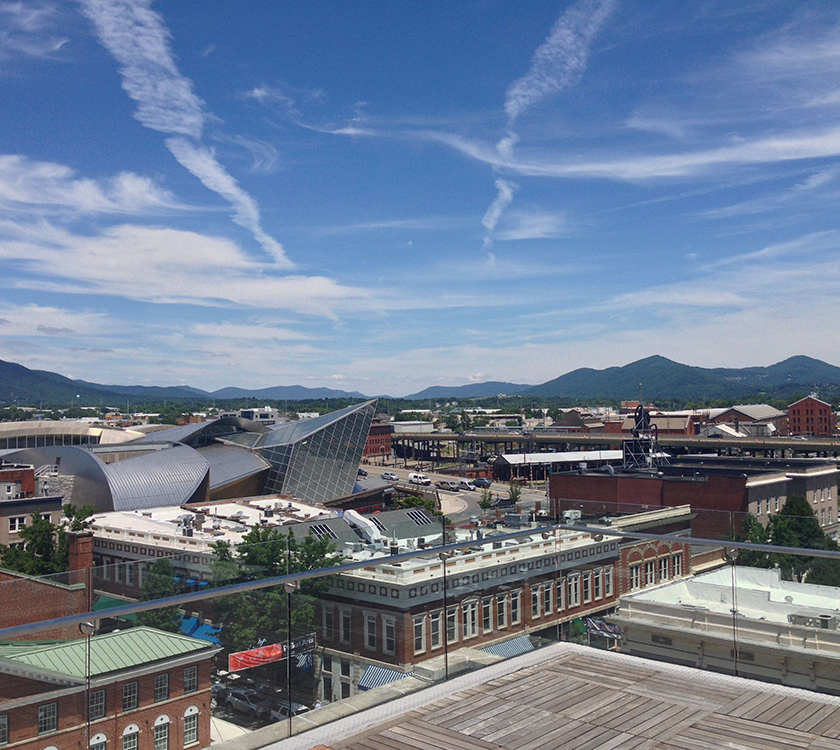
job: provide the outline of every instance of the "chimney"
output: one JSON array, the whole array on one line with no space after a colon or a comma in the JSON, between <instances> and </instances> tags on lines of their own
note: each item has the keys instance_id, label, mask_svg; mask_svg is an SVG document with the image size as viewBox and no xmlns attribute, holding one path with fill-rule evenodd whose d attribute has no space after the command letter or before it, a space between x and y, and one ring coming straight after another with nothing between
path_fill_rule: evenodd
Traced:
<instances>
[{"instance_id":1,"label":"chimney","mask_svg":"<svg viewBox=\"0 0 840 750\"><path fill-rule=\"evenodd\" d=\"M69 532L69 570L72 571L89 569L93 567L93 531L88 531Z\"/></svg>"}]
</instances>

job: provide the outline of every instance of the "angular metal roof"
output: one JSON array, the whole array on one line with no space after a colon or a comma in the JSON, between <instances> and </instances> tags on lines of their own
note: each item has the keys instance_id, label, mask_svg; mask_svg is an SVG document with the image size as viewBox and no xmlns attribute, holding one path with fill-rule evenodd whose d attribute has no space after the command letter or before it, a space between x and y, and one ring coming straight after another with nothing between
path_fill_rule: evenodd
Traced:
<instances>
[{"instance_id":1,"label":"angular metal roof","mask_svg":"<svg viewBox=\"0 0 840 750\"><path fill-rule=\"evenodd\" d=\"M264 446L286 445L295 443L337 422L351 414L369 408L376 403L375 399L311 419L279 424L271 427L269 432L266 436Z\"/></svg>"},{"instance_id":2,"label":"angular metal roof","mask_svg":"<svg viewBox=\"0 0 840 750\"><path fill-rule=\"evenodd\" d=\"M113 499L113 507L115 511L184 504L188 502L204 480L208 478L210 467L208 461L197 451L185 445L176 444L169 448L106 465L105 472Z\"/></svg>"},{"instance_id":3,"label":"angular metal roof","mask_svg":"<svg viewBox=\"0 0 840 750\"><path fill-rule=\"evenodd\" d=\"M178 442L190 444L204 432L209 429L213 432L225 427L231 427L230 432L244 431L251 433L263 433L268 432L268 428L260 423L236 417L224 417L219 419L209 420L201 423L185 425L157 431L146 435L133 442L135 444L165 442Z\"/></svg>"},{"instance_id":4,"label":"angular metal roof","mask_svg":"<svg viewBox=\"0 0 840 750\"><path fill-rule=\"evenodd\" d=\"M208 642L189 637L142 626L92 637L90 660L92 677L141 666L153 662L184 655L205 649L213 648ZM0 648L0 673L4 666L23 665L34 669L84 680L86 659L86 638L49 644L3 644Z\"/></svg>"},{"instance_id":5,"label":"angular metal roof","mask_svg":"<svg viewBox=\"0 0 840 750\"><path fill-rule=\"evenodd\" d=\"M270 468L270 464L257 454L246 449L225 445L216 444L197 449L197 451L209 464L211 490L252 475L257 474Z\"/></svg>"}]
</instances>

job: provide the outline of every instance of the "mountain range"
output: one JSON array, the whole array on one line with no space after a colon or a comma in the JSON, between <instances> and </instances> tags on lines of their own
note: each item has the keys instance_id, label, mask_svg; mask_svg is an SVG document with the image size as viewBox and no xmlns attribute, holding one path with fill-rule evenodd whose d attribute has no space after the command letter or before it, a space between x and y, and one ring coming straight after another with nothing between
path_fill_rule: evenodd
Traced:
<instances>
[{"instance_id":1,"label":"mountain range","mask_svg":"<svg viewBox=\"0 0 840 750\"><path fill-rule=\"evenodd\" d=\"M804 356L796 356L766 367L726 368L701 368L678 363L661 356L652 356L622 366L603 369L580 368L538 385L517 384L497 381L457 386L433 386L402 398L409 400L452 398L461 399L509 395L548 397L583 400L624 400L637 398L641 389L644 400L669 399L728 399L733 401L756 397L784 399L815 391L827 399L840 394L840 368L822 361ZM105 402L120 404L127 400L137 403L165 400L190 400L199 401L253 398L261 400L299 400L333 398L367 398L364 394L326 388L310 388L298 385L251 389L229 387L210 392L184 385L173 386L105 385L79 380L73 380L49 371L31 370L21 365L0 360L0 403L47 404L70 403L95 404Z\"/></svg>"}]
</instances>

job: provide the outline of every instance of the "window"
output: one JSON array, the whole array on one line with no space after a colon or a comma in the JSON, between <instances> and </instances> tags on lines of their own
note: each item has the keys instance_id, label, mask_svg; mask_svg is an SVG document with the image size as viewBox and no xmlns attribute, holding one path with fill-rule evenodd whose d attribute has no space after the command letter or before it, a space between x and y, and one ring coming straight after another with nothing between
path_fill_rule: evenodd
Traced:
<instances>
[{"instance_id":1,"label":"window","mask_svg":"<svg viewBox=\"0 0 840 750\"><path fill-rule=\"evenodd\" d=\"M323 609L323 632L324 638L332 640L334 636L334 612L331 607Z\"/></svg>"},{"instance_id":2,"label":"window","mask_svg":"<svg viewBox=\"0 0 840 750\"><path fill-rule=\"evenodd\" d=\"M612 580L612 568L604 570L604 592L606 597L610 597L613 593Z\"/></svg>"},{"instance_id":3,"label":"window","mask_svg":"<svg viewBox=\"0 0 840 750\"><path fill-rule=\"evenodd\" d=\"M465 639L478 636L478 601L473 601L468 603L463 603L462 608L463 636Z\"/></svg>"},{"instance_id":4,"label":"window","mask_svg":"<svg viewBox=\"0 0 840 750\"><path fill-rule=\"evenodd\" d=\"M442 611L438 611L430 614L430 645L432 649L438 648L442 645L441 630Z\"/></svg>"},{"instance_id":5,"label":"window","mask_svg":"<svg viewBox=\"0 0 840 750\"><path fill-rule=\"evenodd\" d=\"M322 679L323 687L323 699L328 702L331 702L333 699L333 679L331 675L324 675Z\"/></svg>"},{"instance_id":6,"label":"window","mask_svg":"<svg viewBox=\"0 0 840 750\"><path fill-rule=\"evenodd\" d=\"M130 586L134 585L134 563L128 563L125 570L126 574L126 584Z\"/></svg>"},{"instance_id":7,"label":"window","mask_svg":"<svg viewBox=\"0 0 840 750\"><path fill-rule=\"evenodd\" d=\"M596 571L593 575L593 593L594 599L599 600L602 596L602 571Z\"/></svg>"},{"instance_id":8,"label":"window","mask_svg":"<svg viewBox=\"0 0 840 750\"><path fill-rule=\"evenodd\" d=\"M138 684L135 680L134 682L123 683L123 711L134 709L138 707Z\"/></svg>"},{"instance_id":9,"label":"window","mask_svg":"<svg viewBox=\"0 0 840 750\"><path fill-rule=\"evenodd\" d=\"M127 733L123 734L122 741L122 750L138 750L139 742L139 731L130 731Z\"/></svg>"},{"instance_id":10,"label":"window","mask_svg":"<svg viewBox=\"0 0 840 750\"><path fill-rule=\"evenodd\" d=\"M332 657L328 655L324 655L322 658L322 672L333 672L333 666Z\"/></svg>"},{"instance_id":11,"label":"window","mask_svg":"<svg viewBox=\"0 0 840 750\"><path fill-rule=\"evenodd\" d=\"M8 744L9 740L9 732L8 715L2 715L0 718L0 745Z\"/></svg>"},{"instance_id":12,"label":"window","mask_svg":"<svg viewBox=\"0 0 840 750\"><path fill-rule=\"evenodd\" d=\"M89 695L89 718L91 721L102 718L106 715L106 700L105 689L99 690L91 691Z\"/></svg>"},{"instance_id":13,"label":"window","mask_svg":"<svg viewBox=\"0 0 840 750\"><path fill-rule=\"evenodd\" d=\"M20 516L16 517L9 517L9 529L10 533L14 533L19 531L25 526L26 516Z\"/></svg>"},{"instance_id":14,"label":"window","mask_svg":"<svg viewBox=\"0 0 840 750\"><path fill-rule=\"evenodd\" d=\"M497 628L505 628L507 624L506 611L506 595L498 595L496 601L496 610Z\"/></svg>"},{"instance_id":15,"label":"window","mask_svg":"<svg viewBox=\"0 0 840 750\"><path fill-rule=\"evenodd\" d=\"M827 523L830 524L832 523L832 508L829 507L827 510Z\"/></svg>"},{"instance_id":16,"label":"window","mask_svg":"<svg viewBox=\"0 0 840 750\"><path fill-rule=\"evenodd\" d=\"M369 614L365 616L365 644L368 649L376 649L376 616Z\"/></svg>"},{"instance_id":17,"label":"window","mask_svg":"<svg viewBox=\"0 0 840 750\"><path fill-rule=\"evenodd\" d=\"M198 690L198 665L191 665L193 666L186 667L184 671L184 693L190 693Z\"/></svg>"},{"instance_id":18,"label":"window","mask_svg":"<svg viewBox=\"0 0 840 750\"><path fill-rule=\"evenodd\" d=\"M457 607L452 607L447 609L446 616L446 637L447 643L455 643L458 639L457 611Z\"/></svg>"},{"instance_id":19,"label":"window","mask_svg":"<svg viewBox=\"0 0 840 750\"><path fill-rule=\"evenodd\" d=\"M539 618L541 613L541 595L540 588L534 585L531 589L531 615L532 619Z\"/></svg>"},{"instance_id":20,"label":"window","mask_svg":"<svg viewBox=\"0 0 840 750\"><path fill-rule=\"evenodd\" d=\"M583 600L585 604L591 601L591 573L587 572L588 573L583 574L582 578Z\"/></svg>"},{"instance_id":21,"label":"window","mask_svg":"<svg viewBox=\"0 0 840 750\"><path fill-rule=\"evenodd\" d=\"M340 640L345 643L349 643L351 639L351 612L348 610L341 610L341 621Z\"/></svg>"},{"instance_id":22,"label":"window","mask_svg":"<svg viewBox=\"0 0 840 750\"><path fill-rule=\"evenodd\" d=\"M518 591L511 593L511 624L519 624L521 621L521 592Z\"/></svg>"},{"instance_id":23,"label":"window","mask_svg":"<svg viewBox=\"0 0 840 750\"><path fill-rule=\"evenodd\" d=\"M637 564L630 567L631 579L630 585L631 589L638 589L641 585L641 566Z\"/></svg>"},{"instance_id":24,"label":"window","mask_svg":"<svg viewBox=\"0 0 840 750\"><path fill-rule=\"evenodd\" d=\"M190 707L184 717L184 746L198 743L199 739L198 726L198 709L194 707Z\"/></svg>"},{"instance_id":25,"label":"window","mask_svg":"<svg viewBox=\"0 0 840 750\"><path fill-rule=\"evenodd\" d=\"M777 494L774 499L774 512L778 512L780 508L780 498L778 494Z\"/></svg>"},{"instance_id":26,"label":"window","mask_svg":"<svg viewBox=\"0 0 840 750\"><path fill-rule=\"evenodd\" d=\"M569 607L576 607L580 605L580 575L576 575L569 578Z\"/></svg>"},{"instance_id":27,"label":"window","mask_svg":"<svg viewBox=\"0 0 840 750\"><path fill-rule=\"evenodd\" d=\"M673 555L672 560L673 569L673 573L674 577L678 577L682 576L682 566L683 556L681 552L677 554Z\"/></svg>"},{"instance_id":28,"label":"window","mask_svg":"<svg viewBox=\"0 0 840 750\"><path fill-rule=\"evenodd\" d=\"M423 653L426 649L425 644L425 615L421 615L413 618L414 654Z\"/></svg>"},{"instance_id":29,"label":"window","mask_svg":"<svg viewBox=\"0 0 840 750\"><path fill-rule=\"evenodd\" d=\"M820 511L820 521L821 525L825 525L825 510L823 507Z\"/></svg>"},{"instance_id":30,"label":"window","mask_svg":"<svg viewBox=\"0 0 840 750\"><path fill-rule=\"evenodd\" d=\"M659 559L659 577L660 581L664 581L668 580L669 576L669 561L668 557L664 557Z\"/></svg>"},{"instance_id":31,"label":"window","mask_svg":"<svg viewBox=\"0 0 840 750\"><path fill-rule=\"evenodd\" d=\"M154 726L153 737L154 743L153 750L169 750L169 724L166 722Z\"/></svg>"},{"instance_id":32,"label":"window","mask_svg":"<svg viewBox=\"0 0 840 750\"><path fill-rule=\"evenodd\" d=\"M57 731L58 727L57 703L50 703L38 707L38 734L41 735Z\"/></svg>"},{"instance_id":33,"label":"window","mask_svg":"<svg viewBox=\"0 0 840 750\"><path fill-rule=\"evenodd\" d=\"M384 645L383 649L384 653L393 654L395 653L395 621L390 618L383 618L383 635Z\"/></svg>"},{"instance_id":34,"label":"window","mask_svg":"<svg viewBox=\"0 0 840 750\"><path fill-rule=\"evenodd\" d=\"M545 614L548 615L552 612L552 588L551 584L545 584L543 588L543 609Z\"/></svg>"},{"instance_id":35,"label":"window","mask_svg":"<svg viewBox=\"0 0 840 750\"><path fill-rule=\"evenodd\" d=\"M655 583L655 562L652 560L645 562L645 586L651 585Z\"/></svg>"},{"instance_id":36,"label":"window","mask_svg":"<svg viewBox=\"0 0 840 750\"><path fill-rule=\"evenodd\" d=\"M344 660L340 660L340 672L341 676L349 678L351 675L351 662Z\"/></svg>"},{"instance_id":37,"label":"window","mask_svg":"<svg viewBox=\"0 0 840 750\"><path fill-rule=\"evenodd\" d=\"M493 602L492 598L485 598L482 602L482 629L485 634L493 630L492 621L492 610Z\"/></svg>"},{"instance_id":38,"label":"window","mask_svg":"<svg viewBox=\"0 0 840 750\"><path fill-rule=\"evenodd\" d=\"M90 750L106 750L107 746L107 740L104 734L99 733L92 738L89 746Z\"/></svg>"},{"instance_id":39,"label":"window","mask_svg":"<svg viewBox=\"0 0 840 750\"><path fill-rule=\"evenodd\" d=\"M166 700L169 698L169 674L160 674L155 676L154 681L154 702L158 702Z\"/></svg>"},{"instance_id":40,"label":"window","mask_svg":"<svg viewBox=\"0 0 840 750\"><path fill-rule=\"evenodd\" d=\"M350 683L346 682L341 682L341 699L345 699L350 697L351 693Z\"/></svg>"},{"instance_id":41,"label":"window","mask_svg":"<svg viewBox=\"0 0 840 750\"><path fill-rule=\"evenodd\" d=\"M556 584L557 597L556 606L558 613L562 612L565 606L565 588L566 586L565 579L559 579Z\"/></svg>"}]
</instances>

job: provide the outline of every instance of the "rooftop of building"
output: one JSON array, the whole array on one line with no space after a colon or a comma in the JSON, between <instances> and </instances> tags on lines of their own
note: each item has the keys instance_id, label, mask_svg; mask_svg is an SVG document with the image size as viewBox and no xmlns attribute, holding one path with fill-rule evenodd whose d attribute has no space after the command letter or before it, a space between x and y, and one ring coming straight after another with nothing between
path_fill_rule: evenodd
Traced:
<instances>
[{"instance_id":1,"label":"rooftop of building","mask_svg":"<svg viewBox=\"0 0 840 750\"><path fill-rule=\"evenodd\" d=\"M178 634L170 633L143 626L139 626L106 634L93 636L90 640L90 676L94 677L147 665L174 657L183 656L200 651L207 651L209 655L217 650L205 641ZM78 639L49 642L12 642L0 643L0 673L13 674L22 674L51 681L83 682L86 674L87 639Z\"/></svg>"},{"instance_id":2,"label":"rooftop of building","mask_svg":"<svg viewBox=\"0 0 840 750\"><path fill-rule=\"evenodd\" d=\"M352 700L305 715L298 726L312 727L310 731L275 744L264 744L272 750L306 750L320 746L334 750L415 750L419 748L437 750L557 750L710 748L729 747L741 750L767 750L771 748L840 748L840 698L564 643L559 643L458 676L444 683L410 692L409 680L401 680L399 693L387 685L377 690L392 691L396 699L357 714ZM280 739L284 728L279 726L261 730Z\"/></svg>"}]
</instances>

